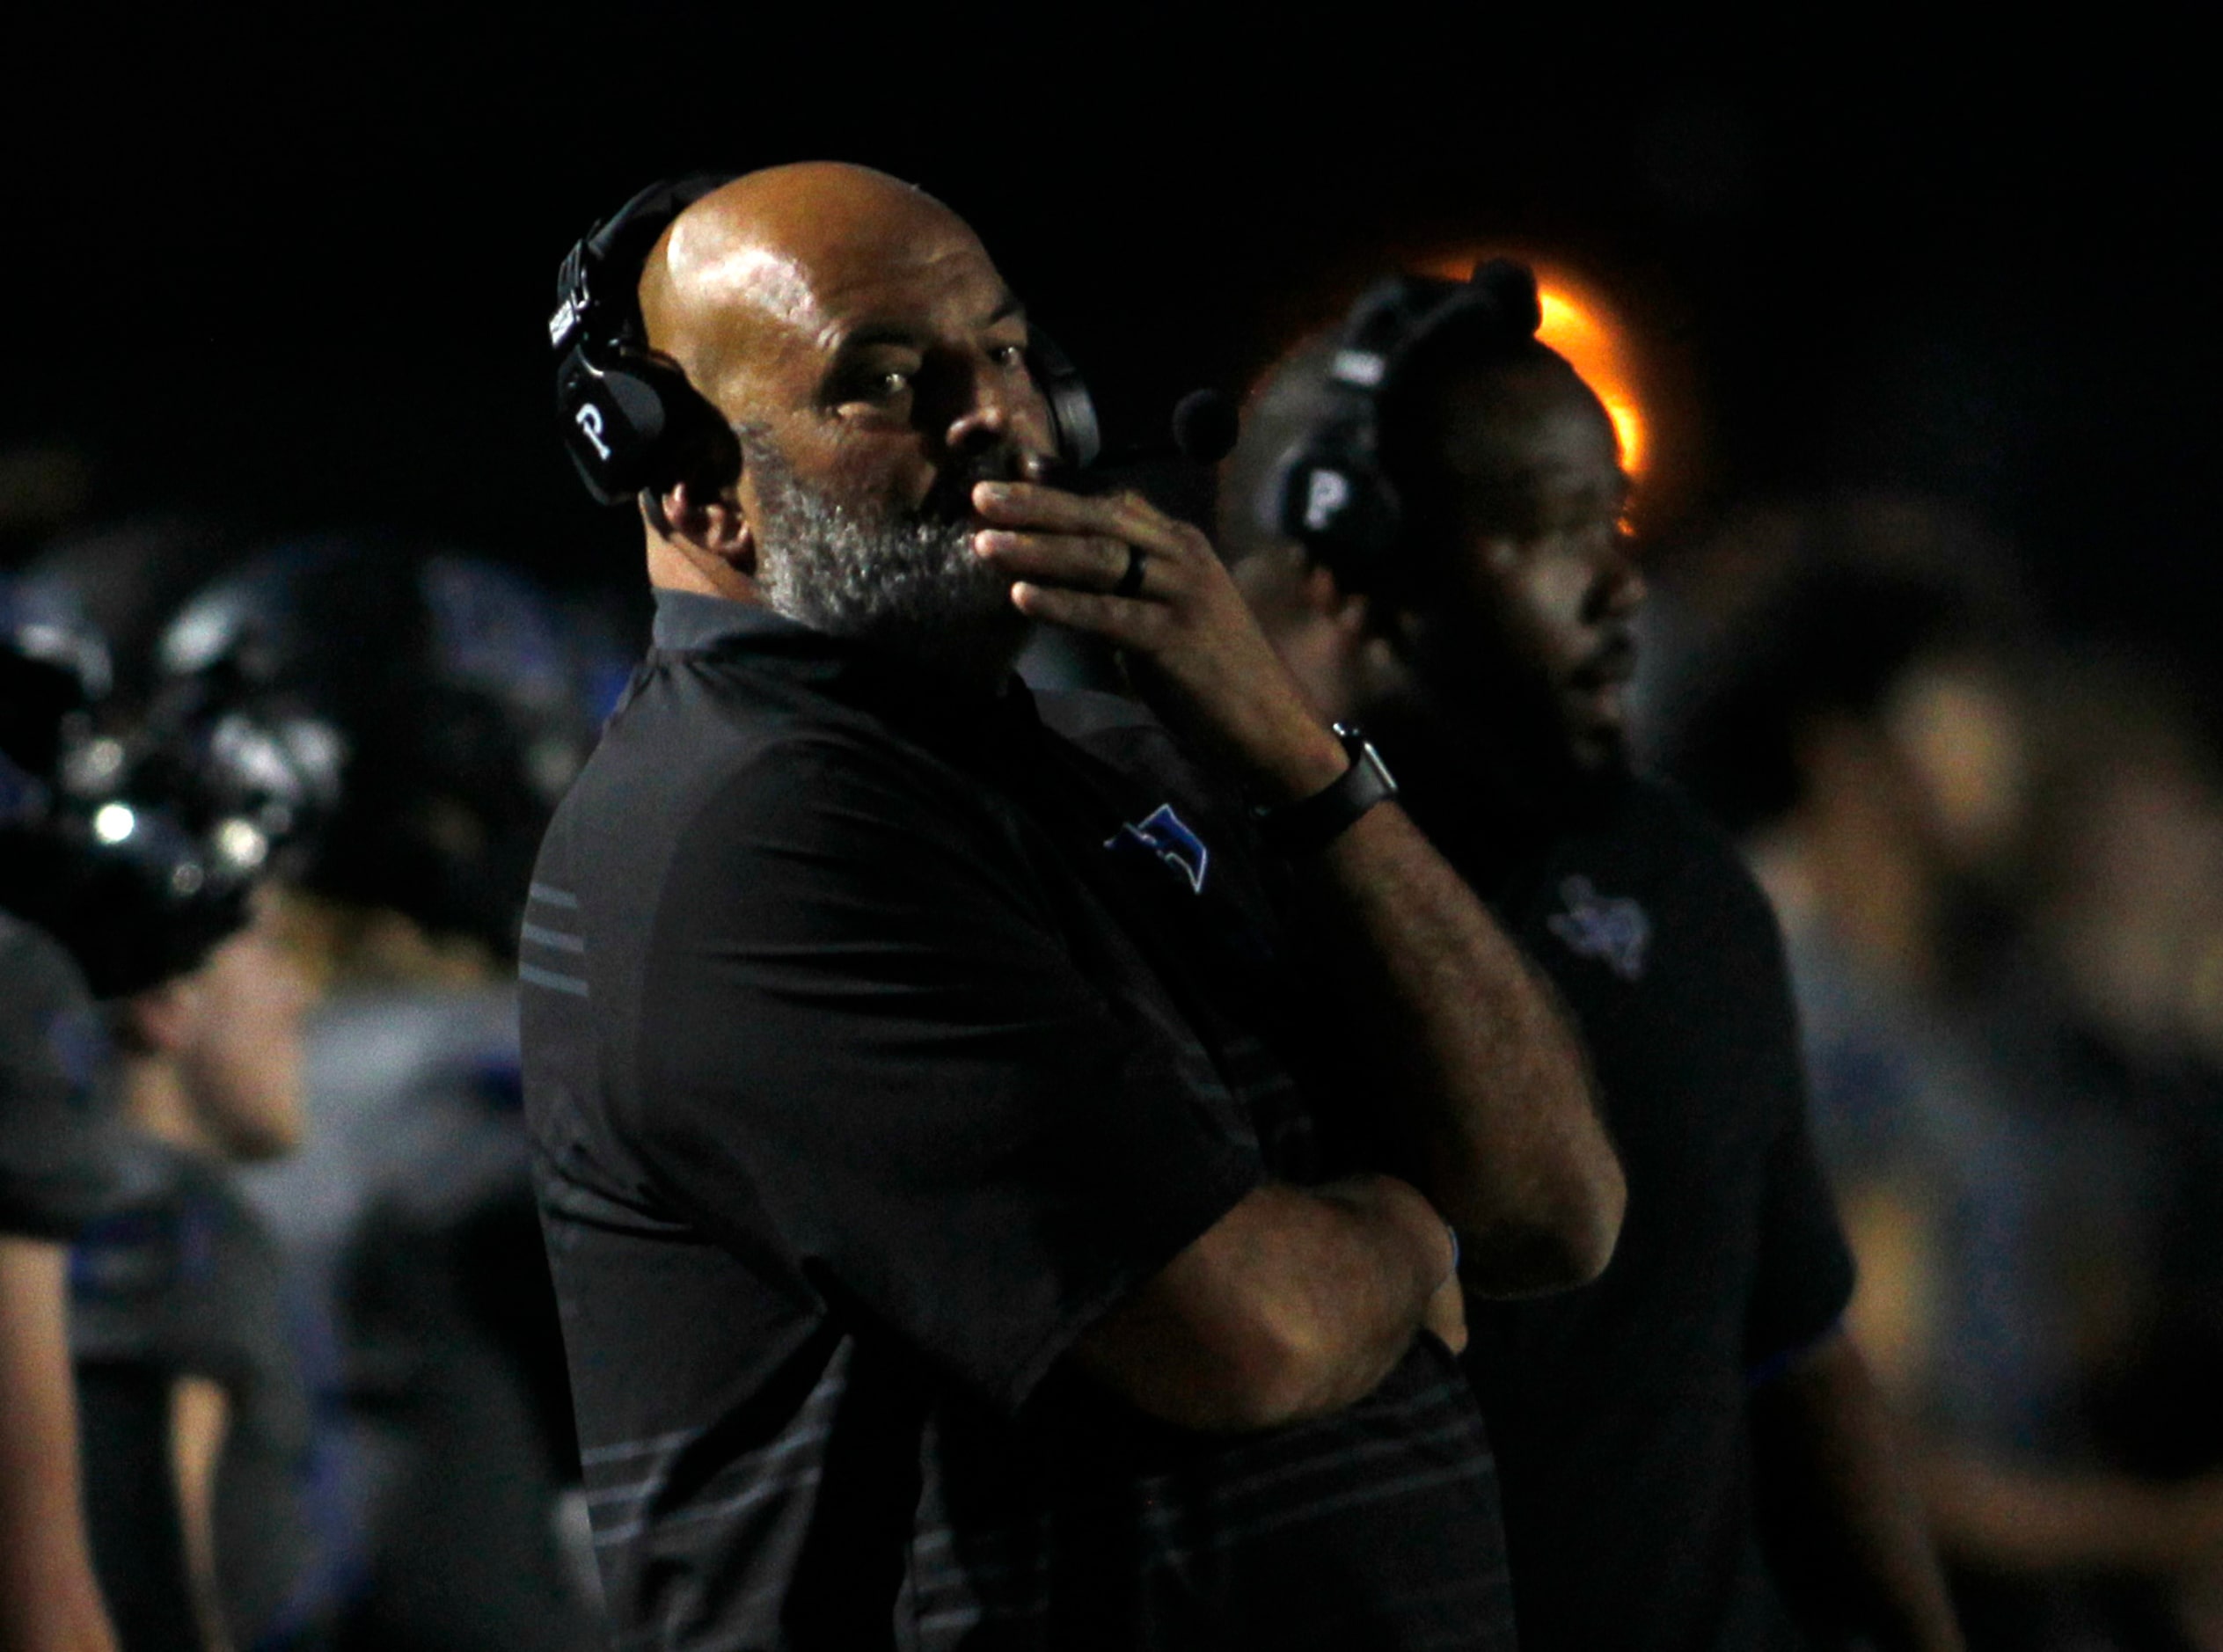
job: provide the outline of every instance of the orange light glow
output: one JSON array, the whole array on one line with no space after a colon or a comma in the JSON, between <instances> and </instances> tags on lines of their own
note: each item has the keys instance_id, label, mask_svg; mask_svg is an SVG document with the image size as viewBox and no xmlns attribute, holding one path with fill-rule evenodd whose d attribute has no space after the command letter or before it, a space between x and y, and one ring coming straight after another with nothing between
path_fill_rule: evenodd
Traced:
<instances>
[{"instance_id":1,"label":"orange light glow","mask_svg":"<svg viewBox=\"0 0 2223 1652\"><path fill-rule=\"evenodd\" d=\"M1644 420L1628 381L1616 339L1586 306L1570 295L1539 283L1539 306L1543 314L1538 334L1539 340L1562 355L1598 395L1614 425L1625 468L1634 475L1642 472L1646 457Z\"/></svg>"},{"instance_id":2,"label":"orange light glow","mask_svg":"<svg viewBox=\"0 0 2223 1652\"><path fill-rule=\"evenodd\" d=\"M1536 273L1541 316L1538 340L1562 355L1598 395L1614 426L1623 466L1633 479L1642 475L1649 458L1649 422L1638 388L1640 374L1633 348L1618 318L1600 298L1567 274L1532 259L1524 259ZM1465 280L1481 254L1465 252L1425 260L1417 267L1421 274L1449 280Z\"/></svg>"}]
</instances>

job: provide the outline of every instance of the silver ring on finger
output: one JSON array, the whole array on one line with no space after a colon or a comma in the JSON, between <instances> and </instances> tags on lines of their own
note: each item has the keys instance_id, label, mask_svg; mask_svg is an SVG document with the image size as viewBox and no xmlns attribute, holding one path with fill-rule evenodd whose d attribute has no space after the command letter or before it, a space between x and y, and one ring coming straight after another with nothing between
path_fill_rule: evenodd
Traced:
<instances>
[{"instance_id":1,"label":"silver ring on finger","mask_svg":"<svg viewBox=\"0 0 2223 1652\"><path fill-rule=\"evenodd\" d=\"M1124 599L1142 596L1147 559L1146 554L1141 547L1131 544L1127 546L1128 561L1121 576L1109 593Z\"/></svg>"}]
</instances>

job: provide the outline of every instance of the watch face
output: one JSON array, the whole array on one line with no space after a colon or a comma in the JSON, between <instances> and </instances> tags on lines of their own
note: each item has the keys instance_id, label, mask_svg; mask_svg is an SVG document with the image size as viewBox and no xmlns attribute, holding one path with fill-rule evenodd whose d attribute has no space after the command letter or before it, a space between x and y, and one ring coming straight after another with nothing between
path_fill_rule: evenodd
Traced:
<instances>
[{"instance_id":1,"label":"watch face","mask_svg":"<svg viewBox=\"0 0 2223 1652\"><path fill-rule=\"evenodd\" d=\"M1358 724L1348 722L1332 724L1333 731L1342 743L1356 769L1370 770L1377 784L1385 788L1384 796L1394 795L1398 790L1397 783L1383 758Z\"/></svg>"}]
</instances>

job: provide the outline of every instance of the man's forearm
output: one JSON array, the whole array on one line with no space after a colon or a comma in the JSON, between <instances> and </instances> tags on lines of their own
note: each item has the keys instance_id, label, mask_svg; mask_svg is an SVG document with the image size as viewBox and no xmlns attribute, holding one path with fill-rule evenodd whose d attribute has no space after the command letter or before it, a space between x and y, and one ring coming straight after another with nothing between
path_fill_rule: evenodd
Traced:
<instances>
[{"instance_id":1,"label":"man's forearm","mask_svg":"<svg viewBox=\"0 0 2223 1652\"><path fill-rule=\"evenodd\" d=\"M1959 1652L1962 1642L1938 1561L1924 1520L1920 1493L1883 1401L1853 1344L1840 1332L1754 1398L1754 1427L1760 1491L1780 1517L1767 1523L1787 1588L1813 1617L1865 1634L1891 1652Z\"/></svg>"},{"instance_id":2,"label":"man's forearm","mask_svg":"<svg viewBox=\"0 0 2223 1652\"><path fill-rule=\"evenodd\" d=\"M62 1245L0 1234L0 1652L113 1652L114 1642L92 1575L78 1485L77 1433L66 1328L65 1249Z\"/></svg>"},{"instance_id":3,"label":"man's forearm","mask_svg":"<svg viewBox=\"0 0 2223 1652\"><path fill-rule=\"evenodd\" d=\"M1468 1280L1477 1290L1512 1293L1569 1285L1596 1276L1611 1254L1625 1195L1618 1164L1592 1103L1580 1049L1547 991L1481 903L1394 802L1373 808L1342 834L1319 860L1330 957L1342 959L1352 1001L1373 1025L1367 1047L1394 1064L1387 1096L1359 1098L1370 1109L1386 1100L1408 1149L1397 1164L1470 1239ZM1131 676L1160 714L1263 799L1289 804L1315 794L1349 768L1349 756L1277 656L1204 536L1130 493L1087 499L1025 483L980 483L973 504L994 527L976 536L976 551L1013 580L1012 600L1028 617L1094 634L1124 649ZM1122 590L1130 569L1147 568L1141 591Z\"/></svg>"},{"instance_id":4,"label":"man's forearm","mask_svg":"<svg viewBox=\"0 0 2223 1652\"><path fill-rule=\"evenodd\" d=\"M1399 1362L1424 1323L1455 1345L1464 1339L1455 1286L1446 1289L1452 1246L1440 1218L1413 1188L1392 1178L1364 1175L1310 1189L1270 1183L1257 1189L1086 1335L1073 1351L1077 1364L1150 1414L1189 1429L1239 1430L1276 1427L1338 1410L1371 1392Z\"/></svg>"},{"instance_id":5,"label":"man's forearm","mask_svg":"<svg viewBox=\"0 0 2223 1652\"><path fill-rule=\"evenodd\" d=\"M2106 1470L2051 1468L1998 1461L1944 1446L1926 1451L1918 1462L1921 1485L1941 1549L1985 1570L2005 1573L2133 1576L2175 1581L2213 1569L2223 1558L2223 1475L2209 1474L2179 1481L2151 1481Z\"/></svg>"},{"instance_id":6,"label":"man's forearm","mask_svg":"<svg viewBox=\"0 0 2223 1652\"><path fill-rule=\"evenodd\" d=\"M1620 1168L1595 1105L1582 1048L1547 984L1470 889L1394 803L1370 810L1320 857L1312 882L1327 954L1346 960L1342 983L1374 1034L1366 1046L1386 1057L1401 1115L1392 1125L1406 1148L1399 1166L1466 1236L1467 1282L1480 1292L1512 1294L1561 1287L1594 1277L1610 1258L1626 1198Z\"/></svg>"}]
</instances>

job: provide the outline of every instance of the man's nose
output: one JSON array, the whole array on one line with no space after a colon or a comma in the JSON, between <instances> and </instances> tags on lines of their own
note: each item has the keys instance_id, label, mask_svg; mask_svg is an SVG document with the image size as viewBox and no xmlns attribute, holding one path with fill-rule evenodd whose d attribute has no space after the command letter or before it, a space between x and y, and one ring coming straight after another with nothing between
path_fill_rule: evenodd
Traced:
<instances>
[{"instance_id":1,"label":"man's nose","mask_svg":"<svg viewBox=\"0 0 2223 1652\"><path fill-rule=\"evenodd\" d=\"M1617 532L1600 554L1591 582L1585 618L1593 623L1617 618L1626 618L1642 606L1648 589L1633 546L1627 536Z\"/></svg>"},{"instance_id":2,"label":"man's nose","mask_svg":"<svg viewBox=\"0 0 2223 1652\"><path fill-rule=\"evenodd\" d=\"M973 452L1001 445L1012 439L1020 415L1019 398L999 374L984 371L972 374L969 387L946 428L945 441L951 452Z\"/></svg>"},{"instance_id":3,"label":"man's nose","mask_svg":"<svg viewBox=\"0 0 2223 1652\"><path fill-rule=\"evenodd\" d=\"M944 437L950 451L960 453L974 452L1000 443L1008 434L1009 421L1005 410L993 401L984 401L969 407L951 420Z\"/></svg>"}]
</instances>

